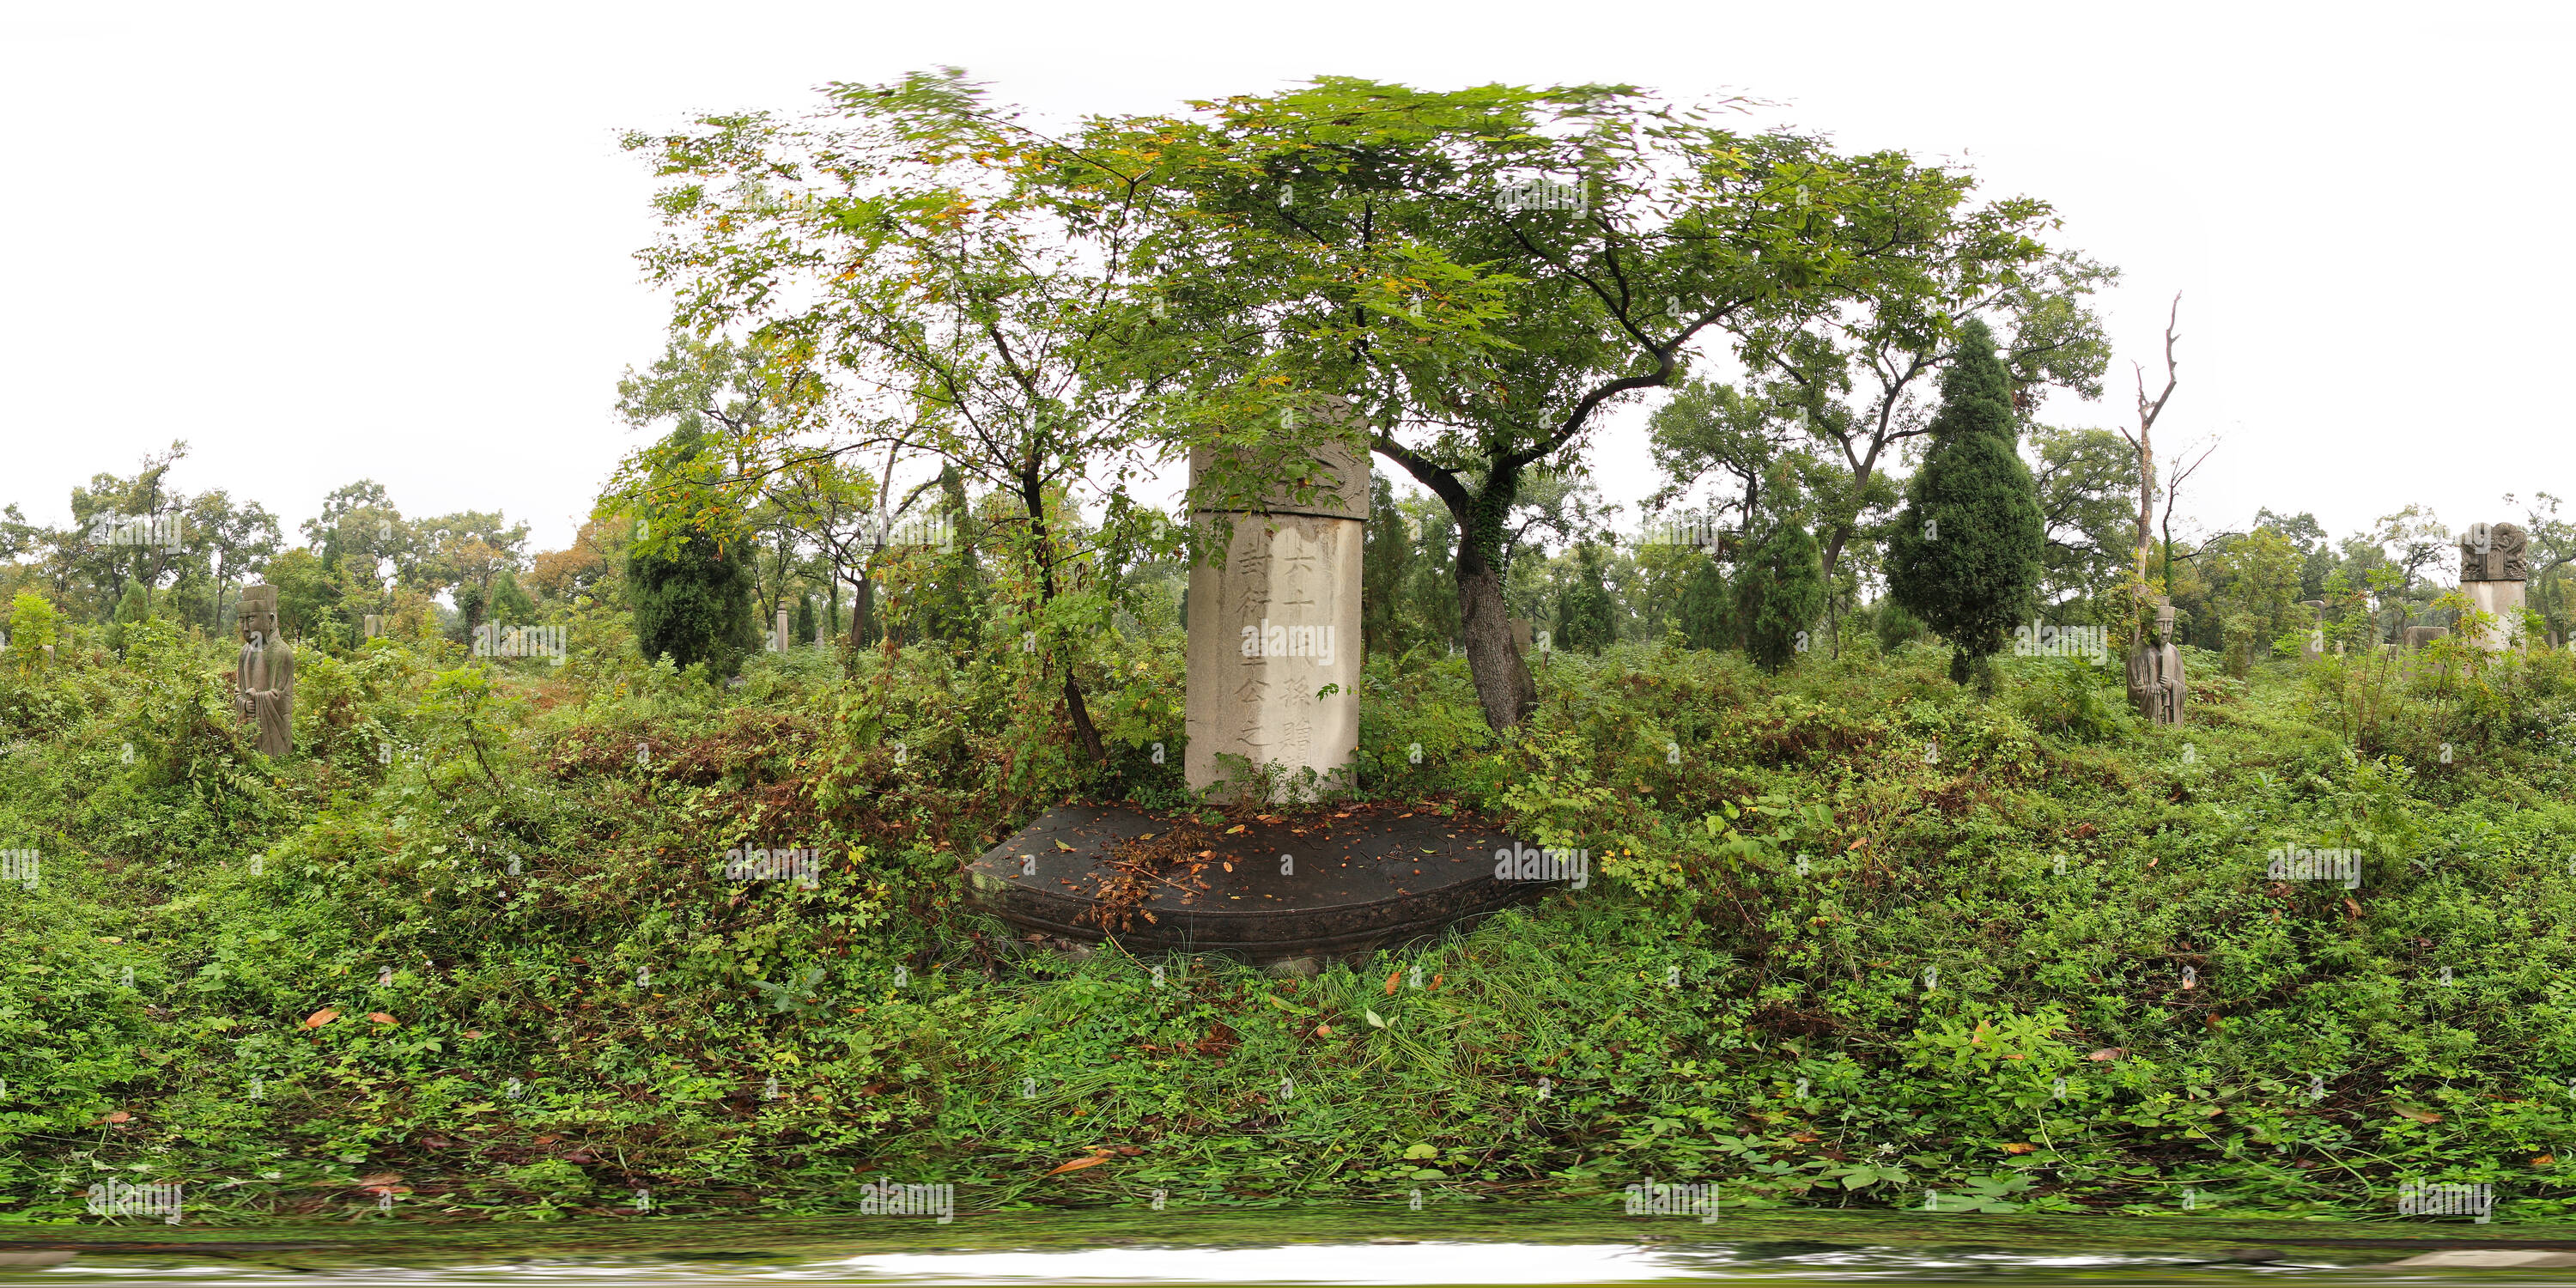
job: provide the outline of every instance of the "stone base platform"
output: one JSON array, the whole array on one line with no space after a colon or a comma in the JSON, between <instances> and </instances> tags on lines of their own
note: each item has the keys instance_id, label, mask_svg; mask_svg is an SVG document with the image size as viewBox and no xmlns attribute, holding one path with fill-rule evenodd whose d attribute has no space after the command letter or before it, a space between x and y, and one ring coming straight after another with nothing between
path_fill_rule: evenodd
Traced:
<instances>
[{"instance_id":1,"label":"stone base platform","mask_svg":"<svg viewBox=\"0 0 2576 1288\"><path fill-rule=\"evenodd\" d=\"M1356 956L1430 935L1543 893L1551 882L1497 879L1494 852L1515 842L1495 827L1397 803L1345 803L1314 809L1275 812L1197 830L1186 811L1159 816L1120 806L1066 805L1049 811L969 864L970 902L1024 932L1077 941L1115 940L1128 951L1213 953L1260 965ZM1169 857L1144 878L1107 862L1144 853L1149 841ZM1282 875L1282 855L1294 860L1292 872Z\"/></svg>"}]
</instances>

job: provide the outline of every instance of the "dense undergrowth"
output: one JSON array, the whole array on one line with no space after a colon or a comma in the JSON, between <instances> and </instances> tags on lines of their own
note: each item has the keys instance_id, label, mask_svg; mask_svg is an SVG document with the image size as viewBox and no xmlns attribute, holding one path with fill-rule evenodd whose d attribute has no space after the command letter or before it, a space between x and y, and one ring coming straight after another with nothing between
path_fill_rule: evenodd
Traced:
<instances>
[{"instance_id":1,"label":"dense undergrowth","mask_svg":"<svg viewBox=\"0 0 2576 1288\"><path fill-rule=\"evenodd\" d=\"M2013 658L1991 703L1951 686L1934 649L1881 657L1866 639L1766 679L1732 655L1638 646L1545 662L1540 716L1510 740L1485 733L1460 662L1371 657L1362 717L1367 791L1496 810L1539 844L1588 848L1607 878L1353 969L1283 980L1225 962L1035 952L962 905L962 860L1067 794L1178 800L1178 640L1115 638L1086 674L1114 763L1085 779L1040 678L939 653L770 655L733 689L639 663L617 639L562 666L435 657L379 639L353 655L302 654L295 756L274 765L247 751L224 711L229 649L147 623L37 673L0 677L0 848L40 852L40 880L0 888L0 1220L71 1219L95 1180L182 1181L194 1216L332 1212L519 1216L601 1211L851 1210L869 1180L953 1182L960 1203L1387 1201L1601 1196L1642 1177L1718 1180L1729 1203L2385 1215L2404 1180L2492 1183L2504 1219L2561 1216L2575 1200L2576 672L2567 657L2277 662L2230 680L2202 656L2188 725L2148 729L2125 714L2115 667ZM2267 880L2266 852L2284 846L2357 850L2361 884ZM729 881L726 861L759 849L815 852L814 880Z\"/></svg>"}]
</instances>

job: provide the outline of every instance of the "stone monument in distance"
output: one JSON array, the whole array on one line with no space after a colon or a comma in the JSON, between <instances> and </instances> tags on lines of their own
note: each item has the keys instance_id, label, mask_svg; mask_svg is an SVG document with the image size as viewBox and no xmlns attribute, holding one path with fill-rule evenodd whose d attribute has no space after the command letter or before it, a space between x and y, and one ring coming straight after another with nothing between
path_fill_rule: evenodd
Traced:
<instances>
[{"instance_id":1,"label":"stone monument in distance","mask_svg":"<svg viewBox=\"0 0 2576 1288\"><path fill-rule=\"evenodd\" d=\"M1246 765L1294 776L1311 769L1322 792L1350 789L1358 731L1358 688L1362 655L1360 586L1363 533L1369 502L1369 461L1363 448L1330 442L1315 451L1329 475L1300 502L1284 486L1259 500L1257 510L1224 512L1234 528L1220 564L1193 564L1188 585L1184 772L1187 785L1197 791L1239 777ZM1193 488L1210 466L1209 448L1198 448L1190 457ZM1220 522L1217 513L1200 511L1203 530ZM1281 780L1273 791L1293 790L1295 784Z\"/></svg>"},{"instance_id":2,"label":"stone monument in distance","mask_svg":"<svg viewBox=\"0 0 2576 1288\"><path fill-rule=\"evenodd\" d=\"M294 679L293 654L279 633L278 589L271 585L254 585L243 588L237 619L237 631L243 647L236 669L234 685L236 713L256 723L256 748L270 758L283 758L290 750Z\"/></svg>"},{"instance_id":3,"label":"stone monument in distance","mask_svg":"<svg viewBox=\"0 0 2576 1288\"><path fill-rule=\"evenodd\" d=\"M2171 642L2176 613L2169 601L2158 600L2153 637L2142 637L2127 657L2127 692L2140 715L2154 724L2179 725L2187 695L2187 684L2178 648Z\"/></svg>"},{"instance_id":4,"label":"stone monument in distance","mask_svg":"<svg viewBox=\"0 0 2576 1288\"><path fill-rule=\"evenodd\" d=\"M2460 540L2461 586L2479 611L2492 615L2498 623L2494 631L2479 643L2490 653L2508 648L2512 634L2519 628L2525 604L2527 575L2526 534L2516 524L2473 524Z\"/></svg>"}]
</instances>

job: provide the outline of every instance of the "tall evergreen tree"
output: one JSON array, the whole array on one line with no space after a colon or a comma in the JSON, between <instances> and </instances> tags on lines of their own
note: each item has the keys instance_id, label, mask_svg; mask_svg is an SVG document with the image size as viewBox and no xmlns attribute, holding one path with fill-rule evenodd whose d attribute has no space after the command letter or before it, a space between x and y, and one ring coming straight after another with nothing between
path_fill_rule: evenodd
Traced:
<instances>
[{"instance_id":1,"label":"tall evergreen tree","mask_svg":"<svg viewBox=\"0 0 2576 1288\"><path fill-rule=\"evenodd\" d=\"M1370 510L1364 527L1361 586L1362 630L1368 652L1395 654L1419 642L1419 627L1407 617L1401 589L1419 562L1420 551L1405 515L1398 507L1387 476L1372 470Z\"/></svg>"},{"instance_id":2,"label":"tall evergreen tree","mask_svg":"<svg viewBox=\"0 0 2576 1288\"><path fill-rule=\"evenodd\" d=\"M678 667L704 662L711 678L730 677L758 647L760 631L754 606L756 549L736 515L727 511L708 486L712 465L704 435L695 423L685 421L657 447L650 465L650 483L642 492L651 535L628 547L626 570L640 652L648 660L668 655Z\"/></svg>"},{"instance_id":3,"label":"tall evergreen tree","mask_svg":"<svg viewBox=\"0 0 2576 1288\"><path fill-rule=\"evenodd\" d=\"M1597 652L1615 642L1617 606L1604 581L1602 558L1599 549L1588 541L1575 546L1576 568L1572 583L1559 595L1556 645L1573 651Z\"/></svg>"},{"instance_id":4,"label":"tall evergreen tree","mask_svg":"<svg viewBox=\"0 0 2576 1288\"><path fill-rule=\"evenodd\" d=\"M728 548L707 532L692 531L658 551L642 543L630 550L627 571L635 606L635 623L641 652L649 659L669 655L677 667L704 661L711 677L729 677L757 647L758 635L754 622L753 573L743 543Z\"/></svg>"},{"instance_id":5,"label":"tall evergreen tree","mask_svg":"<svg viewBox=\"0 0 2576 1288\"><path fill-rule=\"evenodd\" d=\"M1931 446L1913 479L1888 552L1891 597L1952 644L1951 677L1962 685L1974 677L1982 694L1994 691L1990 657L2002 648L2009 627L2031 607L2044 572L2045 537L2037 487L2017 450L2017 430L2008 375L1996 354L1993 336L1983 321L1972 319L1962 329L1955 358L1941 379L1941 403L1931 425Z\"/></svg>"},{"instance_id":6,"label":"tall evergreen tree","mask_svg":"<svg viewBox=\"0 0 2576 1288\"><path fill-rule=\"evenodd\" d=\"M1697 559L1683 579L1675 616L1689 648L1702 650L1724 648L1733 638L1735 621L1726 571L1713 551Z\"/></svg>"},{"instance_id":7,"label":"tall evergreen tree","mask_svg":"<svg viewBox=\"0 0 2576 1288\"><path fill-rule=\"evenodd\" d=\"M1800 649L1800 637L1814 626L1825 610L1826 584L1819 547L1811 534L1798 522L1783 518L1746 558L1739 581L1738 619L1745 625L1747 650L1754 662L1766 671L1777 672L1789 664Z\"/></svg>"}]
</instances>

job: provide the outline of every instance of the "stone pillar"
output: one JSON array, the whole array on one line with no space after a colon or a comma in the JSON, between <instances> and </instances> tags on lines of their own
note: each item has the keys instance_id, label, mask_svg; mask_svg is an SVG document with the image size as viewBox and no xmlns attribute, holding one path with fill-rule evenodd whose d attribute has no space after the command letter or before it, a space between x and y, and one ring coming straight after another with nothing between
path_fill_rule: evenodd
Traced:
<instances>
[{"instance_id":1,"label":"stone pillar","mask_svg":"<svg viewBox=\"0 0 2576 1288\"><path fill-rule=\"evenodd\" d=\"M2526 536L2521 528L2509 523L2491 525L2474 523L2460 541L2461 587L2479 611L2495 617L2496 628L2479 643L2489 652L2504 652L2520 627L2525 604L2527 575Z\"/></svg>"},{"instance_id":2,"label":"stone pillar","mask_svg":"<svg viewBox=\"0 0 2576 1288\"><path fill-rule=\"evenodd\" d=\"M2301 654L2303 661L2314 661L2325 655L2323 613L2327 603L2322 600L2301 601L2303 605L2311 610L2311 625L2303 640Z\"/></svg>"},{"instance_id":3,"label":"stone pillar","mask_svg":"<svg viewBox=\"0 0 2576 1288\"><path fill-rule=\"evenodd\" d=\"M782 607L777 612L772 648L783 653L789 649L791 638L791 616L789 611Z\"/></svg>"},{"instance_id":4,"label":"stone pillar","mask_svg":"<svg viewBox=\"0 0 2576 1288\"><path fill-rule=\"evenodd\" d=\"M1311 768L1324 791L1351 789L1358 730L1358 689L1363 651L1360 593L1363 532L1369 501L1369 462L1363 450L1333 444L1317 451L1334 476L1303 503L1276 492L1256 512L1228 512L1234 528L1221 565L1193 564L1187 596L1186 729L1185 780L1195 790L1235 779L1248 766L1276 766L1289 775ZM1210 464L1206 449L1196 449L1191 460L1193 485ZM1202 512L1202 531L1217 522Z\"/></svg>"}]
</instances>

